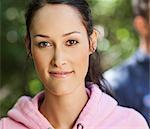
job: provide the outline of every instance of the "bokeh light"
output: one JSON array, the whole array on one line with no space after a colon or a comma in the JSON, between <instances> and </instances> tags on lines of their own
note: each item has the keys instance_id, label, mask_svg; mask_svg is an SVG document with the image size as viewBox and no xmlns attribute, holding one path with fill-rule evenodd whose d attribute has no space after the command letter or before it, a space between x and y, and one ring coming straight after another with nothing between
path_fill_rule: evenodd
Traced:
<instances>
[{"instance_id":1,"label":"bokeh light","mask_svg":"<svg viewBox=\"0 0 150 129\"><path fill-rule=\"evenodd\" d=\"M12 8L8 8L6 11L6 18L11 21L16 19L17 18L19 14L18 15L18 10L14 7L10 7Z\"/></svg>"},{"instance_id":2,"label":"bokeh light","mask_svg":"<svg viewBox=\"0 0 150 129\"><path fill-rule=\"evenodd\" d=\"M18 35L17 31L13 30L9 30L11 31L8 31L6 36L8 41L8 42L13 43L17 42L18 36Z\"/></svg>"}]
</instances>

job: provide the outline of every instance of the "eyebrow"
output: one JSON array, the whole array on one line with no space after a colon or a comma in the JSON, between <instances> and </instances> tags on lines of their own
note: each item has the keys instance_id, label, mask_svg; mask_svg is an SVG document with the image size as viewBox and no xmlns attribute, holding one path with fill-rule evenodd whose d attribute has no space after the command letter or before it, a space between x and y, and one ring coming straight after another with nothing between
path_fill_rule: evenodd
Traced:
<instances>
[{"instance_id":1,"label":"eyebrow","mask_svg":"<svg viewBox=\"0 0 150 129\"><path fill-rule=\"evenodd\" d=\"M80 32L78 31L73 31L62 35L63 37L73 34L80 34ZM37 34L32 36L35 38L37 37L50 38L50 36L41 34Z\"/></svg>"},{"instance_id":2,"label":"eyebrow","mask_svg":"<svg viewBox=\"0 0 150 129\"><path fill-rule=\"evenodd\" d=\"M81 33L78 31L74 31L72 32L68 32L70 33L63 34L63 37L70 35L75 33L76 35L76 33L79 34Z\"/></svg>"},{"instance_id":3,"label":"eyebrow","mask_svg":"<svg viewBox=\"0 0 150 129\"><path fill-rule=\"evenodd\" d=\"M37 34L32 36L35 38L38 37L49 38L49 36L41 34Z\"/></svg>"}]
</instances>

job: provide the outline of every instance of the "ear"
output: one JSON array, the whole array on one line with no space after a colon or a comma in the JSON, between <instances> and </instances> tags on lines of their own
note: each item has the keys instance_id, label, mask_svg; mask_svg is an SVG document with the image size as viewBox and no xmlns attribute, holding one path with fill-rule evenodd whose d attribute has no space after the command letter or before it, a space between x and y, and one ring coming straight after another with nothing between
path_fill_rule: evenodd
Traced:
<instances>
[{"instance_id":1,"label":"ear","mask_svg":"<svg viewBox=\"0 0 150 129\"><path fill-rule=\"evenodd\" d=\"M25 45L27 52L27 54L30 58L32 56L31 51L31 43L30 36L27 34L26 33L25 40Z\"/></svg>"},{"instance_id":2,"label":"ear","mask_svg":"<svg viewBox=\"0 0 150 129\"><path fill-rule=\"evenodd\" d=\"M94 53L97 47L97 41L99 36L99 32L95 29L94 28L93 32L90 37L89 46L89 54L90 54Z\"/></svg>"},{"instance_id":3,"label":"ear","mask_svg":"<svg viewBox=\"0 0 150 129\"><path fill-rule=\"evenodd\" d=\"M145 37L146 36L148 32L148 28L146 20L141 16L136 16L133 23L135 28L139 34L143 37Z\"/></svg>"}]
</instances>

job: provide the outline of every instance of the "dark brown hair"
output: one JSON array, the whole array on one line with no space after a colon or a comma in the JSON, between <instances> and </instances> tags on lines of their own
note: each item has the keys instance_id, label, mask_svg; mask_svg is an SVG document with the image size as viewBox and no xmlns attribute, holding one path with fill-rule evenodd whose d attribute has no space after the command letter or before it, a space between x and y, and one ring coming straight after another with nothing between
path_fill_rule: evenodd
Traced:
<instances>
[{"instance_id":1,"label":"dark brown hair","mask_svg":"<svg viewBox=\"0 0 150 129\"><path fill-rule=\"evenodd\" d=\"M148 21L149 21L149 18L150 9L149 5L150 7L149 3L150 5L150 0L132 0L132 4L134 16L141 16Z\"/></svg>"},{"instance_id":2,"label":"dark brown hair","mask_svg":"<svg viewBox=\"0 0 150 129\"><path fill-rule=\"evenodd\" d=\"M90 37L93 32L93 23L92 18L91 11L88 4L85 0L32 0L27 9L25 16L26 21L27 37L29 41L29 42L28 46L27 46L30 51L29 52L31 55L31 49L30 34L29 30L33 17L37 10L38 10L47 4L65 4L77 9L80 13L81 14L83 23L87 31L88 38L90 39ZM106 82L103 77L102 75L102 71L100 65L100 58L99 53L97 50L91 55L90 56L89 66L88 71L85 80L86 84L88 82L92 82L98 85L101 90L106 93L110 95L111 95L111 92L107 86Z\"/></svg>"}]
</instances>

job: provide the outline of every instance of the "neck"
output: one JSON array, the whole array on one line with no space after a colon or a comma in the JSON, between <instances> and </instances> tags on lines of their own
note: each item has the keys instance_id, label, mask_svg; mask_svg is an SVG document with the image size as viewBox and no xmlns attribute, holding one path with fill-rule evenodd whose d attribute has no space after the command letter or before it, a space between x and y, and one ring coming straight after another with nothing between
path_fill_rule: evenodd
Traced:
<instances>
[{"instance_id":1,"label":"neck","mask_svg":"<svg viewBox=\"0 0 150 129\"><path fill-rule=\"evenodd\" d=\"M76 88L76 91L72 91L74 92L63 96L59 96L53 95L47 91L45 91L45 97L43 103L41 104L40 111L47 119L52 125L55 129L71 129L73 126L81 111L85 105L88 99L88 97L85 88L86 87L82 88L78 87L80 88Z\"/></svg>"},{"instance_id":2,"label":"neck","mask_svg":"<svg viewBox=\"0 0 150 129\"><path fill-rule=\"evenodd\" d=\"M142 39L141 37L140 41L140 45L139 48L146 54L150 54L150 40L149 39L145 40L147 39Z\"/></svg>"}]
</instances>

